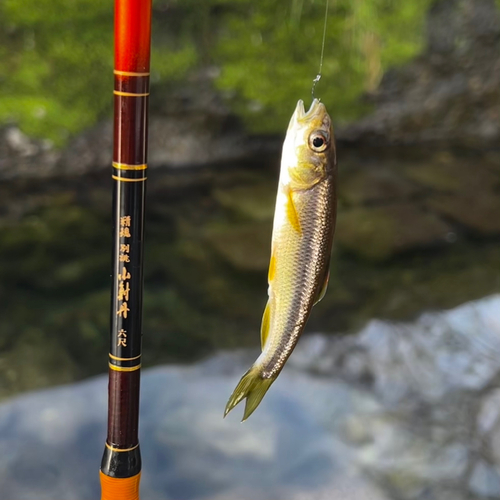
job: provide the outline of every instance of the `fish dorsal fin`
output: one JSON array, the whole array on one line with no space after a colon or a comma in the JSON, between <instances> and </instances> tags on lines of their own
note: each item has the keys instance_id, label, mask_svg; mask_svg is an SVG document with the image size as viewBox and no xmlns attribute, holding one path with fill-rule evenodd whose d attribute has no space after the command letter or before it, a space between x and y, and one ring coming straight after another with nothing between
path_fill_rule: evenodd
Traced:
<instances>
[{"instance_id":1,"label":"fish dorsal fin","mask_svg":"<svg viewBox=\"0 0 500 500\"><path fill-rule=\"evenodd\" d=\"M270 300L268 300L263 315L261 327L261 349L263 350L267 339L269 334L270 326Z\"/></svg>"},{"instance_id":2,"label":"fish dorsal fin","mask_svg":"<svg viewBox=\"0 0 500 500\"><path fill-rule=\"evenodd\" d=\"M330 269L326 274L326 276L322 285L320 289L317 297L314 303L314 305L321 301L325 295L327 290L328 285L330 276Z\"/></svg>"},{"instance_id":3,"label":"fish dorsal fin","mask_svg":"<svg viewBox=\"0 0 500 500\"><path fill-rule=\"evenodd\" d=\"M287 199L286 210L287 208L287 217L290 223L297 233L302 234L302 231L297 211L293 200L292 193L291 189L288 187L286 191Z\"/></svg>"}]
</instances>

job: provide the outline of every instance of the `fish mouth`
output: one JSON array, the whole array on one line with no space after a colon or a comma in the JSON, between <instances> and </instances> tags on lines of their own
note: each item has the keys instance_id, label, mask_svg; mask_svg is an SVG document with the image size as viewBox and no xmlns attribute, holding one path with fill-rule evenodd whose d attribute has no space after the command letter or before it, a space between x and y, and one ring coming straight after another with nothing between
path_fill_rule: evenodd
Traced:
<instances>
[{"instance_id":1,"label":"fish mouth","mask_svg":"<svg viewBox=\"0 0 500 500\"><path fill-rule=\"evenodd\" d=\"M304 106L304 102L301 100L298 101L294 115L298 121L302 121L309 120L315 118L323 112L325 111L325 107L323 103L321 103L316 97L312 103L308 111L306 113Z\"/></svg>"}]
</instances>

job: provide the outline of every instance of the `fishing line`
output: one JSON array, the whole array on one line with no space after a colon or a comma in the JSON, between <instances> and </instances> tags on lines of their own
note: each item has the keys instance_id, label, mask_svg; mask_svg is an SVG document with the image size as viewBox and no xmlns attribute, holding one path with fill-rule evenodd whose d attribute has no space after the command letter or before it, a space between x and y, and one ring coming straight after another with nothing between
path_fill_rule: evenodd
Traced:
<instances>
[{"instance_id":1,"label":"fishing line","mask_svg":"<svg viewBox=\"0 0 500 500\"><path fill-rule=\"evenodd\" d=\"M325 13L323 32L321 52L320 58L320 62L318 74L316 76L313 81L312 89L311 91L313 100L315 97L315 89L317 84L322 76L322 69L323 65L324 53L326 34L327 22L328 14L329 0L326 0Z\"/></svg>"}]
</instances>

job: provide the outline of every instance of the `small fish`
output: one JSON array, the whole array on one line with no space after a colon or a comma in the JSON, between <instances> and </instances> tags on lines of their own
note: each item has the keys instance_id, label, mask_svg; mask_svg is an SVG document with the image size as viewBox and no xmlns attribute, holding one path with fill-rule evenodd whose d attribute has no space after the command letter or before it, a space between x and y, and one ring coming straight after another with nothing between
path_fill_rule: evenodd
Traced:
<instances>
[{"instance_id":1,"label":"small fish","mask_svg":"<svg viewBox=\"0 0 500 500\"><path fill-rule=\"evenodd\" d=\"M336 157L332 123L324 105L315 98L309 111L305 113L303 101L299 100L289 125L283 148L279 182L274 219L268 281L268 301L263 316L261 328L261 339L262 353L242 378L230 398L225 409L224 417L239 403L246 398L243 422L253 413L272 384L277 378L303 331L313 306L323 298L328 284L330 258L336 218L336 178L337 174Z\"/></svg>"}]
</instances>

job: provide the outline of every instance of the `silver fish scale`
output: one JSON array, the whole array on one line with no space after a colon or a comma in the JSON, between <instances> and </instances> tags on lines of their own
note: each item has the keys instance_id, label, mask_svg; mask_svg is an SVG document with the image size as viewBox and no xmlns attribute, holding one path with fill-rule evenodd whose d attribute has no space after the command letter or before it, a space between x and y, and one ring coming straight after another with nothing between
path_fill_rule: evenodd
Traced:
<instances>
[{"instance_id":1,"label":"silver fish scale","mask_svg":"<svg viewBox=\"0 0 500 500\"><path fill-rule=\"evenodd\" d=\"M274 281L270 291L270 299L273 303L269 336L264 351L261 376L265 378L273 378L278 375L294 348L304 328L313 306L323 285L329 265L332 243L336 208L334 184L334 171L329 171L325 179L309 190L294 193L294 201L301 225L301 235L290 225L283 229L279 239L280 244L276 251L276 268Z\"/></svg>"}]
</instances>

